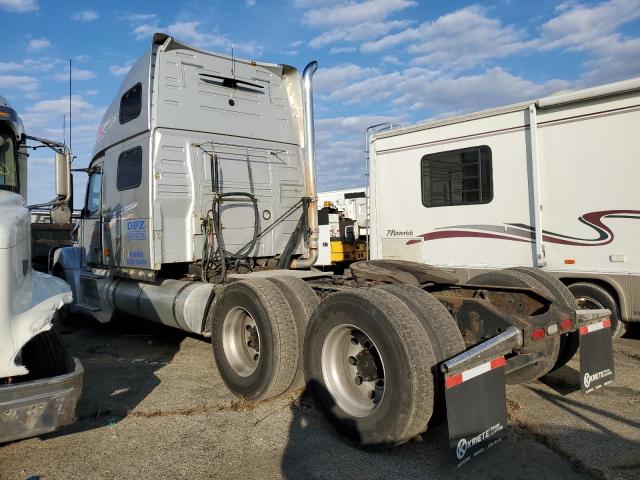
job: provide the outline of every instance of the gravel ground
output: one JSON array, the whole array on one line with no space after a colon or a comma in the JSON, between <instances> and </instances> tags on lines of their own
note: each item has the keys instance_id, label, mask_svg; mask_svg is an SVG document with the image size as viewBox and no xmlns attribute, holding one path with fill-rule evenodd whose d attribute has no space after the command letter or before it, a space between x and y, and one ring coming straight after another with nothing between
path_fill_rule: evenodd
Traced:
<instances>
[{"instance_id":1,"label":"gravel ground","mask_svg":"<svg viewBox=\"0 0 640 480\"><path fill-rule=\"evenodd\" d=\"M344 444L324 423L305 395L298 393L266 402L252 403L238 400L228 392L216 371L209 342L177 331L131 318L122 318L103 326L79 318L61 328L64 338L74 356L79 357L85 368L85 386L77 423L56 433L0 446L0 479L23 479L36 474L42 479L106 479L225 478L296 479L300 478L353 479L392 478L413 479L436 478L531 478L544 479L607 478L640 479L640 340L631 338L615 341L616 382L613 386L586 397L579 392L577 357L543 382L507 388L510 423L507 440L454 472L449 462L445 424L425 433L422 439L379 454L361 451Z\"/></svg>"}]
</instances>

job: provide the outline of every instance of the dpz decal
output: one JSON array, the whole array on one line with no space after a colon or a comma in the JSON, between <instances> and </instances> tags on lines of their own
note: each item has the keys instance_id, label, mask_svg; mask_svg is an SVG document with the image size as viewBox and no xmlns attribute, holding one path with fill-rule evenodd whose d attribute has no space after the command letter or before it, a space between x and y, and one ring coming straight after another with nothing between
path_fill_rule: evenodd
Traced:
<instances>
[{"instance_id":1,"label":"dpz decal","mask_svg":"<svg viewBox=\"0 0 640 480\"><path fill-rule=\"evenodd\" d=\"M138 266L147 266L147 261L144 257L144 251L134 250L136 251L129 251L126 261L127 265Z\"/></svg>"},{"instance_id":2,"label":"dpz decal","mask_svg":"<svg viewBox=\"0 0 640 480\"><path fill-rule=\"evenodd\" d=\"M127 240L131 241L142 240L146 240L146 224L145 220L131 220L127 222L127 232L126 236Z\"/></svg>"}]
</instances>

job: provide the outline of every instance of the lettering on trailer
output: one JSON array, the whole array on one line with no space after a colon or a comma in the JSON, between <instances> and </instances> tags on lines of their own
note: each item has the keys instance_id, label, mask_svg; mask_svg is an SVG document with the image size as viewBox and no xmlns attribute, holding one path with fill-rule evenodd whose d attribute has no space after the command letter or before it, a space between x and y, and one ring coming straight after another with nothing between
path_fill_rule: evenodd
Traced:
<instances>
[{"instance_id":1,"label":"lettering on trailer","mask_svg":"<svg viewBox=\"0 0 640 480\"><path fill-rule=\"evenodd\" d=\"M386 236L389 237L410 237L414 236L414 234L413 230L403 230L387 229L386 232Z\"/></svg>"},{"instance_id":2,"label":"lettering on trailer","mask_svg":"<svg viewBox=\"0 0 640 480\"><path fill-rule=\"evenodd\" d=\"M459 467L489 448L499 443L506 435L505 429L506 423L505 358L501 356L473 367L459 373L445 375L445 394L449 432L450 446L453 461Z\"/></svg>"},{"instance_id":3,"label":"lettering on trailer","mask_svg":"<svg viewBox=\"0 0 640 480\"><path fill-rule=\"evenodd\" d=\"M147 261L145 257L144 252L139 250L134 250L132 251L128 251L128 253L126 261L127 265L136 266L147 266Z\"/></svg>"},{"instance_id":4,"label":"lettering on trailer","mask_svg":"<svg viewBox=\"0 0 640 480\"><path fill-rule=\"evenodd\" d=\"M590 393L612 383L614 379L614 373L612 343L611 324L611 319L607 319L585 326L579 327L580 359L580 381L582 393Z\"/></svg>"},{"instance_id":5,"label":"lettering on trailer","mask_svg":"<svg viewBox=\"0 0 640 480\"><path fill-rule=\"evenodd\" d=\"M127 240L131 241L142 240L146 240L146 224L145 220L131 220L127 222L127 232L126 236Z\"/></svg>"}]
</instances>

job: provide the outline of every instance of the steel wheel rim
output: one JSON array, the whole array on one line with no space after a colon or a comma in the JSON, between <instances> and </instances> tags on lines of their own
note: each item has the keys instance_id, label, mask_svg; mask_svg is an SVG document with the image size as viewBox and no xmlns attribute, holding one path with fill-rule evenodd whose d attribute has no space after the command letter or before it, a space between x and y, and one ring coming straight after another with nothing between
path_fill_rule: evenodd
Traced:
<instances>
[{"instance_id":1,"label":"steel wheel rim","mask_svg":"<svg viewBox=\"0 0 640 480\"><path fill-rule=\"evenodd\" d=\"M233 307L226 315L223 322L222 337L225 357L229 365L236 374L242 377L247 377L254 373L259 363L260 351L260 335L254 319L248 311L241 307Z\"/></svg>"},{"instance_id":2,"label":"steel wheel rim","mask_svg":"<svg viewBox=\"0 0 640 480\"><path fill-rule=\"evenodd\" d=\"M364 417L369 415L378 408L383 399L386 386L384 363L377 347L368 334L361 329L352 325L344 324L333 328L326 337L323 343L321 358L322 373L325 385L338 407L348 414L355 417Z\"/></svg>"},{"instance_id":3,"label":"steel wheel rim","mask_svg":"<svg viewBox=\"0 0 640 480\"><path fill-rule=\"evenodd\" d=\"M579 309L593 310L591 309L602 309L605 307L601 303L594 299L590 297L584 296L579 297L575 299Z\"/></svg>"}]
</instances>

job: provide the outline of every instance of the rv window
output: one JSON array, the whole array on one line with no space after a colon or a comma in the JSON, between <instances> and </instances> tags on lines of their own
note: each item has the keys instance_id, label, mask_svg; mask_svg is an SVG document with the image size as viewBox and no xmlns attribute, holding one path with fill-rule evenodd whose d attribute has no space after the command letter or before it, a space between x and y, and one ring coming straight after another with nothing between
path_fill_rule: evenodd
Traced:
<instances>
[{"instance_id":1,"label":"rv window","mask_svg":"<svg viewBox=\"0 0 640 480\"><path fill-rule=\"evenodd\" d=\"M460 205L480 204L489 202L493 199L492 176L492 160L491 149L487 146L476 147L426 155L422 158L421 165L422 189L422 199L424 207L434 207Z\"/></svg>"},{"instance_id":2,"label":"rv window","mask_svg":"<svg viewBox=\"0 0 640 480\"><path fill-rule=\"evenodd\" d=\"M142 147L137 147L121 153L118 159L117 172L117 190L125 190L138 187L140 185L142 176Z\"/></svg>"},{"instance_id":3,"label":"rv window","mask_svg":"<svg viewBox=\"0 0 640 480\"><path fill-rule=\"evenodd\" d=\"M142 87L141 83L138 83L124 94L121 99L119 117L120 124L126 123L136 118L140 115L142 106Z\"/></svg>"}]
</instances>

